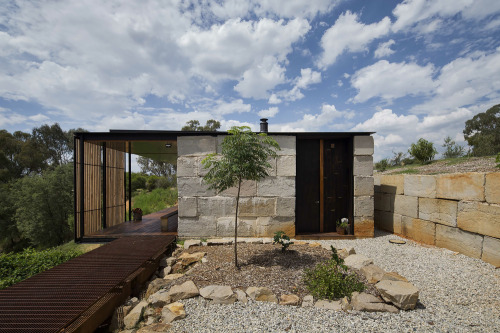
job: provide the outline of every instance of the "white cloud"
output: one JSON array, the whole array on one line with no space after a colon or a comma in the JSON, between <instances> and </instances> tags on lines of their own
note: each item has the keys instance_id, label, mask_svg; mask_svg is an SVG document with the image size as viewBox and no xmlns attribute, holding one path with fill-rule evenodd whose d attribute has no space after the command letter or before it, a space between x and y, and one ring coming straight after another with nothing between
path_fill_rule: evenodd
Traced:
<instances>
[{"instance_id":1,"label":"white cloud","mask_svg":"<svg viewBox=\"0 0 500 333\"><path fill-rule=\"evenodd\" d=\"M268 96L268 91L272 89L277 85L285 82L285 68L279 65L275 59L271 57L263 58L263 63L247 70L243 74L243 78L234 88L241 96L246 98L263 99Z\"/></svg>"},{"instance_id":2,"label":"white cloud","mask_svg":"<svg viewBox=\"0 0 500 333\"><path fill-rule=\"evenodd\" d=\"M262 110L258 112L258 115L263 118L271 118L275 116L279 111L279 108L277 107L271 107L268 109Z\"/></svg>"},{"instance_id":3,"label":"white cloud","mask_svg":"<svg viewBox=\"0 0 500 333\"><path fill-rule=\"evenodd\" d=\"M302 68L301 71L301 76L296 79L296 85L298 88L305 89L312 84L316 84L321 82L322 78L320 72L313 71L311 68Z\"/></svg>"},{"instance_id":4,"label":"white cloud","mask_svg":"<svg viewBox=\"0 0 500 333\"><path fill-rule=\"evenodd\" d=\"M269 105L270 104L280 104L282 101L277 95L276 93L272 93L268 100Z\"/></svg>"},{"instance_id":5,"label":"white cloud","mask_svg":"<svg viewBox=\"0 0 500 333\"><path fill-rule=\"evenodd\" d=\"M336 61L337 57L346 51L351 52L357 52L366 51L370 43L375 39L385 36L390 31L391 21L387 16L377 23L366 25L360 22L357 14L348 11L340 16L332 27L326 30L320 42L323 51L317 64L320 68L325 69Z\"/></svg>"},{"instance_id":6,"label":"white cloud","mask_svg":"<svg viewBox=\"0 0 500 333\"><path fill-rule=\"evenodd\" d=\"M296 84L289 90L282 90L274 93L269 97L268 102L270 104L278 104L283 101L287 101L289 102L299 100L305 97L301 90L302 89L307 89L310 85L320 83L322 79L320 72L313 71L311 68L302 68L301 71L301 76L296 78L292 81Z\"/></svg>"},{"instance_id":7,"label":"white cloud","mask_svg":"<svg viewBox=\"0 0 500 333\"><path fill-rule=\"evenodd\" d=\"M391 102L393 99L410 95L428 94L434 89L435 85L432 78L434 68L432 64L424 66L420 66L414 63L391 63L385 60L381 60L374 64L363 68L359 70L351 77L351 85L359 91L352 101L357 102L364 102L375 97L379 97Z\"/></svg>"},{"instance_id":8,"label":"white cloud","mask_svg":"<svg viewBox=\"0 0 500 333\"><path fill-rule=\"evenodd\" d=\"M386 42L380 43L378 47L375 51L374 54L375 58L380 58L385 57L394 53L395 51L391 49L391 46L395 44L395 40L391 39L390 40Z\"/></svg>"},{"instance_id":9,"label":"white cloud","mask_svg":"<svg viewBox=\"0 0 500 333\"><path fill-rule=\"evenodd\" d=\"M343 85L343 84L342 80L338 80L337 82L337 86L342 87Z\"/></svg>"}]
</instances>

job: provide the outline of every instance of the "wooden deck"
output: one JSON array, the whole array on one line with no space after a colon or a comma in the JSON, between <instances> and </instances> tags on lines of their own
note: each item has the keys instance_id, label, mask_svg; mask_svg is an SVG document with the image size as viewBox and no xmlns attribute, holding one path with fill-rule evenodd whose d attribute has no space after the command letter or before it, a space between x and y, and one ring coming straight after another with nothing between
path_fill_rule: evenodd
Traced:
<instances>
[{"instance_id":1,"label":"wooden deck","mask_svg":"<svg viewBox=\"0 0 500 333\"><path fill-rule=\"evenodd\" d=\"M155 235L164 235L177 236L177 220L174 219L168 223L168 232L162 232L161 227L161 217L168 214L177 209L177 205L148 215L144 215L142 221L134 222L136 221L129 221L102 230L87 236L83 237L83 241L95 241L132 236Z\"/></svg>"}]
</instances>

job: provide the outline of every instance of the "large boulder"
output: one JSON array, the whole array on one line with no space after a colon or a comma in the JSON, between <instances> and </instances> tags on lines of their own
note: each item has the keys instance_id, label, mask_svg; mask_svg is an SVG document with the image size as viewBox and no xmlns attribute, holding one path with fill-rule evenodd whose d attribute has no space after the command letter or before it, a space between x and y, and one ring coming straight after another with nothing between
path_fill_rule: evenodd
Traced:
<instances>
[{"instance_id":1,"label":"large boulder","mask_svg":"<svg viewBox=\"0 0 500 333\"><path fill-rule=\"evenodd\" d=\"M230 286L210 285L199 290L201 296L207 299L212 299L213 303L220 304L231 304L235 302L237 298L237 296L232 290Z\"/></svg>"},{"instance_id":2,"label":"large boulder","mask_svg":"<svg viewBox=\"0 0 500 333\"><path fill-rule=\"evenodd\" d=\"M173 274L169 274L164 277L163 280L168 281L168 282L171 281L175 280L185 275L181 273L175 273Z\"/></svg>"},{"instance_id":3,"label":"large boulder","mask_svg":"<svg viewBox=\"0 0 500 333\"><path fill-rule=\"evenodd\" d=\"M365 266L372 264L373 264L373 260L364 255L360 254L352 254L354 255L349 255L346 259L345 257L344 263L347 267L355 269L360 269Z\"/></svg>"},{"instance_id":4,"label":"large boulder","mask_svg":"<svg viewBox=\"0 0 500 333\"><path fill-rule=\"evenodd\" d=\"M160 277L164 277L171 273L172 267L170 266L168 266L159 270L159 275Z\"/></svg>"},{"instance_id":5,"label":"large boulder","mask_svg":"<svg viewBox=\"0 0 500 333\"><path fill-rule=\"evenodd\" d=\"M300 298L296 295L292 294L288 295L286 294L284 294L280 296L280 299L279 304L282 305L291 305L296 306L299 304L300 300Z\"/></svg>"},{"instance_id":6,"label":"large boulder","mask_svg":"<svg viewBox=\"0 0 500 333\"><path fill-rule=\"evenodd\" d=\"M168 285L168 282L161 278L156 278L155 280L151 281L148 285L147 290L145 295L145 299L149 298L152 295L161 289Z\"/></svg>"},{"instance_id":7,"label":"large boulder","mask_svg":"<svg viewBox=\"0 0 500 333\"><path fill-rule=\"evenodd\" d=\"M237 296L237 300L245 304L248 302L246 293L243 291L239 289L238 288L235 292Z\"/></svg>"},{"instance_id":8,"label":"large boulder","mask_svg":"<svg viewBox=\"0 0 500 333\"><path fill-rule=\"evenodd\" d=\"M354 292L351 298L351 304L354 310L360 311L375 312L387 312L396 313L400 311L397 308L391 305L385 303L380 299L370 294Z\"/></svg>"},{"instance_id":9,"label":"large boulder","mask_svg":"<svg viewBox=\"0 0 500 333\"><path fill-rule=\"evenodd\" d=\"M170 297L170 301L172 302L176 302L178 300L185 299L197 296L199 295L199 290L196 286L193 281L189 280L183 283L184 284L172 286L168 292L168 297Z\"/></svg>"},{"instance_id":10,"label":"large boulder","mask_svg":"<svg viewBox=\"0 0 500 333\"><path fill-rule=\"evenodd\" d=\"M342 311L342 305L341 301L334 301L322 300L318 300L314 305L314 307L319 308L328 309L336 311Z\"/></svg>"},{"instance_id":11,"label":"large boulder","mask_svg":"<svg viewBox=\"0 0 500 333\"><path fill-rule=\"evenodd\" d=\"M375 286L380 293L382 297L385 301L393 303L394 305L403 310L414 309L418 300L419 290L409 282L387 280L383 280L378 283Z\"/></svg>"},{"instance_id":12,"label":"large boulder","mask_svg":"<svg viewBox=\"0 0 500 333\"><path fill-rule=\"evenodd\" d=\"M186 313L184 309L184 305L182 303L177 302L169 304L163 308L162 313L162 321L165 323L170 323L176 320L182 319L186 317Z\"/></svg>"},{"instance_id":13,"label":"large boulder","mask_svg":"<svg viewBox=\"0 0 500 333\"><path fill-rule=\"evenodd\" d=\"M382 280L386 280L399 281L408 282L408 280L407 279L396 272L386 272L381 279Z\"/></svg>"},{"instance_id":14,"label":"large boulder","mask_svg":"<svg viewBox=\"0 0 500 333\"><path fill-rule=\"evenodd\" d=\"M147 303L154 308L160 308L171 302L171 299L168 290L162 289L147 298Z\"/></svg>"},{"instance_id":15,"label":"large boulder","mask_svg":"<svg viewBox=\"0 0 500 333\"><path fill-rule=\"evenodd\" d=\"M256 301L260 301L278 303L278 299L277 298L268 287L248 287L246 291L247 295L252 299Z\"/></svg>"},{"instance_id":16,"label":"large boulder","mask_svg":"<svg viewBox=\"0 0 500 333\"><path fill-rule=\"evenodd\" d=\"M188 249L193 246L199 246L201 245L201 241L199 240L185 240L184 245L184 249Z\"/></svg>"},{"instance_id":17,"label":"large boulder","mask_svg":"<svg viewBox=\"0 0 500 333\"><path fill-rule=\"evenodd\" d=\"M179 256L178 260L180 260L182 266L185 267L191 264L202 260L202 259L206 254L206 252L200 252L190 253L184 252Z\"/></svg>"},{"instance_id":18,"label":"large boulder","mask_svg":"<svg viewBox=\"0 0 500 333\"><path fill-rule=\"evenodd\" d=\"M133 308L130 312L124 319L124 323L125 329L129 329L133 328L139 323L142 318L143 312L146 307L147 307L148 303L144 301L142 301Z\"/></svg>"},{"instance_id":19,"label":"large boulder","mask_svg":"<svg viewBox=\"0 0 500 333\"><path fill-rule=\"evenodd\" d=\"M375 283L379 282L384 276L386 272L382 269L375 265L371 264L361 268L360 271L365 277L368 283L374 284Z\"/></svg>"},{"instance_id":20,"label":"large boulder","mask_svg":"<svg viewBox=\"0 0 500 333\"><path fill-rule=\"evenodd\" d=\"M344 248L338 251L337 253L340 258L343 259L347 258L348 256L356 254L355 249L352 247L348 247L350 248Z\"/></svg>"}]
</instances>

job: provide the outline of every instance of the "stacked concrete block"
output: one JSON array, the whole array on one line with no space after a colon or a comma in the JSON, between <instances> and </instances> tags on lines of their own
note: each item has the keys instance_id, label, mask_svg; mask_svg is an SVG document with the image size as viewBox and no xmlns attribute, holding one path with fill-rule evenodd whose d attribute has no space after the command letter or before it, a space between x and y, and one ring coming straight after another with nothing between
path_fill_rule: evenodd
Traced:
<instances>
[{"instance_id":1,"label":"stacked concrete block","mask_svg":"<svg viewBox=\"0 0 500 333\"><path fill-rule=\"evenodd\" d=\"M369 136L355 136L353 143L354 150L353 163L354 187L354 235L358 237L373 237L374 233L374 207L375 203L374 192L373 167L373 158L374 146L373 137Z\"/></svg>"},{"instance_id":2,"label":"stacked concrete block","mask_svg":"<svg viewBox=\"0 0 500 333\"><path fill-rule=\"evenodd\" d=\"M234 235L234 224L237 188L231 188L219 193L208 189L202 180L207 171L202 164L202 160L210 153L221 153L221 144L225 136L184 136L178 138L178 180L179 214L178 235L185 238L202 237L222 237ZM269 171L270 176L259 182L251 181L243 181L240 192L240 200L238 224L238 235L245 237L272 237L276 231L283 230L290 236L295 236L295 190L296 156L296 140L294 136L275 136L281 148L277 153L279 157L268 160L272 167Z\"/></svg>"},{"instance_id":3,"label":"stacked concrete block","mask_svg":"<svg viewBox=\"0 0 500 333\"><path fill-rule=\"evenodd\" d=\"M450 249L475 258L479 258L496 266L500 267L500 173L456 173L458 174L426 175L376 175L375 180L375 222L377 227L415 240L420 242Z\"/></svg>"}]
</instances>

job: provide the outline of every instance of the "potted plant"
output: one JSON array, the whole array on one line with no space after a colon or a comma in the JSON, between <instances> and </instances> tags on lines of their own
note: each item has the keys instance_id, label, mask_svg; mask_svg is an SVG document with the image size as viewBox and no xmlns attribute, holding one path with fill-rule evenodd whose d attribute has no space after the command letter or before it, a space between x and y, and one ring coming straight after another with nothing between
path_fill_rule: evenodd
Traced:
<instances>
[{"instance_id":1,"label":"potted plant","mask_svg":"<svg viewBox=\"0 0 500 333\"><path fill-rule=\"evenodd\" d=\"M337 233L341 235L345 235L348 227L349 226L347 218L343 218L339 221L338 219L337 222Z\"/></svg>"},{"instance_id":2,"label":"potted plant","mask_svg":"<svg viewBox=\"0 0 500 333\"><path fill-rule=\"evenodd\" d=\"M136 221L142 221L142 218L143 212L141 208L135 208L132 210L133 216L133 220Z\"/></svg>"}]
</instances>

